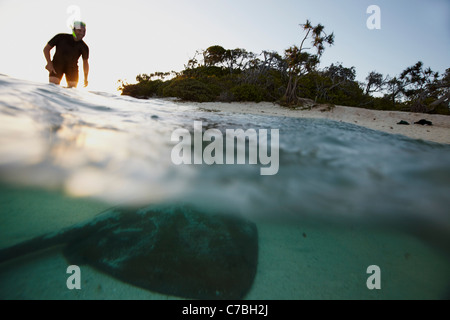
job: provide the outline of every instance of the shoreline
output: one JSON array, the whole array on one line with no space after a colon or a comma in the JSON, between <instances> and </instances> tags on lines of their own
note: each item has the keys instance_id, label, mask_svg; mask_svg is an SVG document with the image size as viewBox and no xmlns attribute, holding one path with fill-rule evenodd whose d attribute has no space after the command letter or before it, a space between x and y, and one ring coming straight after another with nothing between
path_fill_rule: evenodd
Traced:
<instances>
[{"instance_id":1,"label":"shoreline","mask_svg":"<svg viewBox=\"0 0 450 320\"><path fill-rule=\"evenodd\" d=\"M450 116L445 115L416 113L409 112L376 110L344 106L336 106L329 111L326 105L318 105L309 109L292 108L283 107L277 104L268 102L235 102L231 103L221 102L190 102L190 104L201 110L220 112L240 113L287 117L328 119L343 122L351 123L371 129L381 131L392 134L398 134L406 136L410 138L445 144L450 144ZM433 122L432 126L415 124L413 123L423 119ZM397 123L402 121L407 121L410 125L401 125Z\"/></svg>"}]
</instances>

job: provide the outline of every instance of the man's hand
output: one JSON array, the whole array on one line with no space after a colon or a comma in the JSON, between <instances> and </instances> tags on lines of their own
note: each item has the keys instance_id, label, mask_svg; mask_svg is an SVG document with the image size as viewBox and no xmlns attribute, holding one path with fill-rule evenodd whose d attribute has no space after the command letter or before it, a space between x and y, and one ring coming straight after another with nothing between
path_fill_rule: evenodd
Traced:
<instances>
[{"instance_id":1,"label":"man's hand","mask_svg":"<svg viewBox=\"0 0 450 320\"><path fill-rule=\"evenodd\" d=\"M52 62L50 62L46 65L45 69L46 69L51 73L57 74L56 73L56 71L55 70Z\"/></svg>"}]
</instances>

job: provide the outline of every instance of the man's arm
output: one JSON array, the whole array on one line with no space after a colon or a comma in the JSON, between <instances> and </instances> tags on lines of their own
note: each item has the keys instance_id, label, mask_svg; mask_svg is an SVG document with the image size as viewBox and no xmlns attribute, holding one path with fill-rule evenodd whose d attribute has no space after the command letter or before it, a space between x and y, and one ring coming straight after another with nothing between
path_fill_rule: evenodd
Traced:
<instances>
[{"instance_id":1,"label":"man's arm","mask_svg":"<svg viewBox=\"0 0 450 320\"><path fill-rule=\"evenodd\" d=\"M47 64L45 68L50 72L56 73L55 69L54 69L52 61L51 62L50 52L53 47L51 46L47 43L47 44L44 48L43 53L44 51L44 56L47 62Z\"/></svg>"},{"instance_id":2,"label":"man's arm","mask_svg":"<svg viewBox=\"0 0 450 320\"><path fill-rule=\"evenodd\" d=\"M84 79L84 85L85 87L88 86L88 80L89 68L89 64L88 59L83 59L83 63Z\"/></svg>"}]
</instances>

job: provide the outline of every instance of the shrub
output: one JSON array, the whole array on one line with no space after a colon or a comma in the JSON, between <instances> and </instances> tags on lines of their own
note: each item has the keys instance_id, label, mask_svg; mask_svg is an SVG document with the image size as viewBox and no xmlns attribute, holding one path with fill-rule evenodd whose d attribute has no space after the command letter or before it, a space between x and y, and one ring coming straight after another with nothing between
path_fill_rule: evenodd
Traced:
<instances>
[{"instance_id":1,"label":"shrub","mask_svg":"<svg viewBox=\"0 0 450 320\"><path fill-rule=\"evenodd\" d=\"M122 91L122 95L127 95L132 96L138 98L147 98L155 96L159 94L159 88L165 83L161 80L157 80L153 81L147 80L143 80L136 84L128 84L123 86Z\"/></svg>"},{"instance_id":2,"label":"shrub","mask_svg":"<svg viewBox=\"0 0 450 320\"><path fill-rule=\"evenodd\" d=\"M198 80L190 78L183 78L181 79L176 79L172 80L170 84L163 89L163 96L168 97L176 97L188 101L196 101L201 102L214 101L216 96L213 91L204 83Z\"/></svg>"},{"instance_id":3,"label":"shrub","mask_svg":"<svg viewBox=\"0 0 450 320\"><path fill-rule=\"evenodd\" d=\"M264 96L262 89L255 85L251 84L241 84L231 89L231 92L237 101L250 101L259 102L263 100L263 96Z\"/></svg>"}]
</instances>

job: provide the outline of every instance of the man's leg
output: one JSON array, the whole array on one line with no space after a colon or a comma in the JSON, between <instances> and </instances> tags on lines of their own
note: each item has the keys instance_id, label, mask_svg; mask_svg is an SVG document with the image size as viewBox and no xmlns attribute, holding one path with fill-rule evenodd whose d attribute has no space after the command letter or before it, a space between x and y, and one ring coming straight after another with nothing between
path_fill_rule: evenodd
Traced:
<instances>
[{"instance_id":1,"label":"man's leg","mask_svg":"<svg viewBox=\"0 0 450 320\"><path fill-rule=\"evenodd\" d=\"M61 79L57 77L51 76L49 76L49 83L52 83L58 85L60 84Z\"/></svg>"},{"instance_id":2,"label":"man's leg","mask_svg":"<svg viewBox=\"0 0 450 320\"><path fill-rule=\"evenodd\" d=\"M67 83L69 88L76 87L77 87L79 75L78 68L76 65L75 67L69 68L66 73L66 77Z\"/></svg>"},{"instance_id":3,"label":"man's leg","mask_svg":"<svg viewBox=\"0 0 450 320\"><path fill-rule=\"evenodd\" d=\"M49 83L55 84L58 85L60 84L63 74L63 70L61 70L61 66L60 65L57 61L53 61L54 73L53 71L49 73Z\"/></svg>"},{"instance_id":4,"label":"man's leg","mask_svg":"<svg viewBox=\"0 0 450 320\"><path fill-rule=\"evenodd\" d=\"M75 81L68 81L70 80L67 81L68 85L69 88L76 87L77 87L77 83L79 82Z\"/></svg>"}]
</instances>

